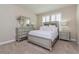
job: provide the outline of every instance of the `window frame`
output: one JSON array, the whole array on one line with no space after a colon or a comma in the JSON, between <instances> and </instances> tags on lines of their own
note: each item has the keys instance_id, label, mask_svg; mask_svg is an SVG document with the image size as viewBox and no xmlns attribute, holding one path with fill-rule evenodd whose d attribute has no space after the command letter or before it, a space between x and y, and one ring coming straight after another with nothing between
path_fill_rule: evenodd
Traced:
<instances>
[{"instance_id":1,"label":"window frame","mask_svg":"<svg viewBox=\"0 0 79 59\"><path fill-rule=\"evenodd\" d=\"M62 20L57 20L57 15L61 16L58 18L61 19L62 19L62 13L55 13L57 14L46 15L46 16L42 16L42 24L48 21L46 21L46 17L49 16L49 21L48 22L53 22L52 19L52 15L53 15L55 20L53 21L59 21L60 22ZM45 22L43 22L43 17L45 17Z\"/></svg>"}]
</instances>

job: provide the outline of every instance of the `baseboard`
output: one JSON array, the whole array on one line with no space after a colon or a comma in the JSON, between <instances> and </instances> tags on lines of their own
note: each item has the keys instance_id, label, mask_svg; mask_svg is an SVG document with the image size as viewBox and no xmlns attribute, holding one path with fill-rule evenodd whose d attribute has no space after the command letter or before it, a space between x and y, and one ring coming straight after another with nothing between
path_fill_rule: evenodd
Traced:
<instances>
[{"instance_id":1,"label":"baseboard","mask_svg":"<svg viewBox=\"0 0 79 59\"><path fill-rule=\"evenodd\" d=\"M16 40L8 40L10 41L0 42L0 45L2 45L13 42Z\"/></svg>"},{"instance_id":2,"label":"baseboard","mask_svg":"<svg viewBox=\"0 0 79 59\"><path fill-rule=\"evenodd\" d=\"M60 40L71 42L75 42L73 43L79 44L79 42L76 41L76 39L67 40L61 39Z\"/></svg>"},{"instance_id":3,"label":"baseboard","mask_svg":"<svg viewBox=\"0 0 79 59\"><path fill-rule=\"evenodd\" d=\"M70 40L76 42L77 39L72 39Z\"/></svg>"}]
</instances>

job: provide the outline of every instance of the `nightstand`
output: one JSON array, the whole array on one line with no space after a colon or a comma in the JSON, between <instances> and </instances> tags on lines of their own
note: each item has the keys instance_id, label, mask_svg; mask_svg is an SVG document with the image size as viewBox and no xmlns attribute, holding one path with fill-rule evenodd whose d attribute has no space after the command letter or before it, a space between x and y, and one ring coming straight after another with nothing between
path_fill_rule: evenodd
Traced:
<instances>
[{"instance_id":1,"label":"nightstand","mask_svg":"<svg viewBox=\"0 0 79 59\"><path fill-rule=\"evenodd\" d=\"M69 40L69 42L71 38L70 34L71 36L70 32L66 31L59 31L59 39L65 40Z\"/></svg>"}]
</instances>

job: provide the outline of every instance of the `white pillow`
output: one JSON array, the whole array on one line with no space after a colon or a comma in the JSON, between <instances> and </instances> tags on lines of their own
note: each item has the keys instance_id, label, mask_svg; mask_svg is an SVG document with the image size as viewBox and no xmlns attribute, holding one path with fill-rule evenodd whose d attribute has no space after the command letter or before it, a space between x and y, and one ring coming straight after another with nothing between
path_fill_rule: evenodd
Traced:
<instances>
[{"instance_id":1,"label":"white pillow","mask_svg":"<svg viewBox=\"0 0 79 59\"><path fill-rule=\"evenodd\" d=\"M51 31L52 30L51 27L47 26L42 26L41 25L40 30L47 31Z\"/></svg>"},{"instance_id":2,"label":"white pillow","mask_svg":"<svg viewBox=\"0 0 79 59\"><path fill-rule=\"evenodd\" d=\"M40 30L47 30L48 26L42 26L41 25Z\"/></svg>"},{"instance_id":3,"label":"white pillow","mask_svg":"<svg viewBox=\"0 0 79 59\"><path fill-rule=\"evenodd\" d=\"M40 30L48 31L52 31L57 30L57 27L55 25L51 25L49 26L42 26L41 25Z\"/></svg>"},{"instance_id":4,"label":"white pillow","mask_svg":"<svg viewBox=\"0 0 79 59\"><path fill-rule=\"evenodd\" d=\"M50 31L57 30L57 27L54 25L49 25L49 28L52 30Z\"/></svg>"}]
</instances>

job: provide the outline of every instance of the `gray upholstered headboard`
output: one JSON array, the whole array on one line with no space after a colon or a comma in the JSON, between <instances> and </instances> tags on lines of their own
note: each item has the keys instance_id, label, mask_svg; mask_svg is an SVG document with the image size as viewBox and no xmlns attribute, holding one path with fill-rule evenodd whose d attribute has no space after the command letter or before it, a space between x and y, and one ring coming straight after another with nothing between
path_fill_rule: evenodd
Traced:
<instances>
[{"instance_id":1,"label":"gray upholstered headboard","mask_svg":"<svg viewBox=\"0 0 79 59\"><path fill-rule=\"evenodd\" d=\"M49 25L56 25L54 26L59 27L59 22L57 21L53 21L52 23L51 21Z\"/></svg>"},{"instance_id":2,"label":"gray upholstered headboard","mask_svg":"<svg viewBox=\"0 0 79 59\"><path fill-rule=\"evenodd\" d=\"M44 25L49 26L50 25L54 25L59 28L59 22L58 21L54 21L52 22L45 22Z\"/></svg>"}]
</instances>

